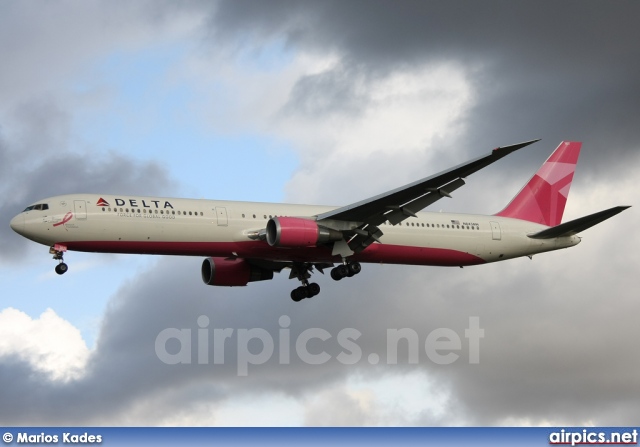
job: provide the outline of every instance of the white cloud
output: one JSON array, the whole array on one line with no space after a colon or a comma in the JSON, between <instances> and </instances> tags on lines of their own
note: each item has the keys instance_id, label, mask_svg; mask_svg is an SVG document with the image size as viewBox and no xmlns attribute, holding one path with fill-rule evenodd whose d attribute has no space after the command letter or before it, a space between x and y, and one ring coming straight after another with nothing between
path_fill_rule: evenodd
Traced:
<instances>
[{"instance_id":1,"label":"white cloud","mask_svg":"<svg viewBox=\"0 0 640 447\"><path fill-rule=\"evenodd\" d=\"M390 74L381 78L370 78L357 73L349 80L356 92L358 112L346 113L335 110L319 116L292 113L281 118L276 129L282 136L292 141L300 157L302 166L288 184L288 198L293 201L310 203L316 201L332 204L341 204L361 199L436 172L439 163L448 164L449 155L436 152L447 147L445 140L453 141L464 131L461 119L472 104L473 92L462 71L454 65L444 64L437 66L427 66ZM322 92L309 91L308 95L321 95ZM430 165L428 172L424 167Z\"/></svg>"},{"instance_id":2,"label":"white cloud","mask_svg":"<svg viewBox=\"0 0 640 447\"><path fill-rule=\"evenodd\" d=\"M378 424L379 418L373 401L374 397L372 391L364 389L356 390L346 388L342 385L327 389L319 390L308 402L305 409L305 425L316 426L370 426Z\"/></svg>"},{"instance_id":3,"label":"white cloud","mask_svg":"<svg viewBox=\"0 0 640 447\"><path fill-rule=\"evenodd\" d=\"M347 200L356 200L429 174L462 161L446 151L464 131L464 115L474 103L474 93L463 66L451 63L430 64L374 76L349 67L334 52L322 55L280 48L275 42L276 57L286 54L280 66L245 65L243 54L210 51L205 55L193 50L181 64L172 68L170 78L188 80L190 87L197 92L197 100L190 104L192 115L198 117L201 126L217 133L256 133L288 143L299 159L301 166L287 186L287 201L311 203L318 201L340 204ZM362 181L352 182L353 175Z\"/></svg>"},{"instance_id":4,"label":"white cloud","mask_svg":"<svg viewBox=\"0 0 640 447\"><path fill-rule=\"evenodd\" d=\"M214 426L299 426L303 424L303 408L300 401L283 393L267 393L263 394L243 394L224 401L209 410L215 415ZM193 413L186 418L189 423L193 422Z\"/></svg>"},{"instance_id":5,"label":"white cloud","mask_svg":"<svg viewBox=\"0 0 640 447\"><path fill-rule=\"evenodd\" d=\"M90 352L78 329L57 315L54 310L48 309L37 319L33 319L25 313L13 308L7 308L0 312L0 358L14 356L29 363L33 369L44 373L52 380L64 382L82 377Z\"/></svg>"},{"instance_id":6,"label":"white cloud","mask_svg":"<svg viewBox=\"0 0 640 447\"><path fill-rule=\"evenodd\" d=\"M455 412L452 406L450 390L441 382L432 378L424 370L416 369L412 371L392 372L382 369L376 372L370 371L366 376L356 375L347 378L344 382L321 389L305 400L305 425L314 426L392 426L449 425L465 423L463 418L454 416Z\"/></svg>"},{"instance_id":7,"label":"white cloud","mask_svg":"<svg viewBox=\"0 0 640 447\"><path fill-rule=\"evenodd\" d=\"M194 14L188 4L180 8L157 7L156 2L141 1L124 4L115 9L109 3L92 1L77 4L65 0L38 5L21 3L9 6L0 19L0 49L11 68L0 72L0 91L6 104L54 90L59 92L61 87L70 87L69 82L76 75L104 55L116 51L133 51L156 44L160 41L172 41L191 34L202 21L202 14Z\"/></svg>"}]
</instances>

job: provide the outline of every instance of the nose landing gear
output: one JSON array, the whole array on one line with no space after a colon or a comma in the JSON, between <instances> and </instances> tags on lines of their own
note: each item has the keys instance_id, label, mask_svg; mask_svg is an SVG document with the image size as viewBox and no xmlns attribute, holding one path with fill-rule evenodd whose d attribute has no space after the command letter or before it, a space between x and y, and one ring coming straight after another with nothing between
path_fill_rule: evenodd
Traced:
<instances>
[{"instance_id":1,"label":"nose landing gear","mask_svg":"<svg viewBox=\"0 0 640 447\"><path fill-rule=\"evenodd\" d=\"M50 254L53 254L53 259L59 262L55 267L55 271L58 275L62 275L68 271L68 266L63 259L64 251L66 251L66 247L58 246L57 245L50 248Z\"/></svg>"}]
</instances>

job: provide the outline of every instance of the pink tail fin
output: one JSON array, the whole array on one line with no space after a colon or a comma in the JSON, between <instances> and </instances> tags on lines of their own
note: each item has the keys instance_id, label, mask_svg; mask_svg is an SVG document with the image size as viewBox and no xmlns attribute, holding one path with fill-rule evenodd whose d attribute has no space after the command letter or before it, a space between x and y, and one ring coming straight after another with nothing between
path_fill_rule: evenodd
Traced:
<instances>
[{"instance_id":1,"label":"pink tail fin","mask_svg":"<svg viewBox=\"0 0 640 447\"><path fill-rule=\"evenodd\" d=\"M500 216L509 217L543 224L549 226L555 226L561 223L563 214L581 147L581 142L562 142L537 172L524 187L503 210L496 214Z\"/></svg>"}]
</instances>

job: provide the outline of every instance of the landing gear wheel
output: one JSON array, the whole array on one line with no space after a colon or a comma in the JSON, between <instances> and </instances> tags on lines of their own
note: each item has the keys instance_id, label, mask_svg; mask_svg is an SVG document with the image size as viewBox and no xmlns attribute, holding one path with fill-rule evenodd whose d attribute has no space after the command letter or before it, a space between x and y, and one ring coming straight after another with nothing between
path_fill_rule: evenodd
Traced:
<instances>
[{"instance_id":1,"label":"landing gear wheel","mask_svg":"<svg viewBox=\"0 0 640 447\"><path fill-rule=\"evenodd\" d=\"M349 273L348 267L345 265L339 265L331 270L331 275L332 279L338 281L345 277L347 277Z\"/></svg>"},{"instance_id":2,"label":"landing gear wheel","mask_svg":"<svg viewBox=\"0 0 640 447\"><path fill-rule=\"evenodd\" d=\"M56 245L50 247L49 254L53 254L53 259L59 262L58 263L55 268L55 272L59 275L62 275L68 271L68 266L64 262L63 255L64 257L64 251L66 251L66 247L60 246Z\"/></svg>"},{"instance_id":3,"label":"landing gear wheel","mask_svg":"<svg viewBox=\"0 0 640 447\"><path fill-rule=\"evenodd\" d=\"M320 286L316 283L310 283L307 287L307 297L310 298L319 294L320 292Z\"/></svg>"},{"instance_id":4,"label":"landing gear wheel","mask_svg":"<svg viewBox=\"0 0 640 447\"><path fill-rule=\"evenodd\" d=\"M293 301L298 302L305 298L307 298L307 290L304 286L300 286L297 288L291 291L291 297Z\"/></svg>"},{"instance_id":5,"label":"landing gear wheel","mask_svg":"<svg viewBox=\"0 0 640 447\"><path fill-rule=\"evenodd\" d=\"M357 274L361 272L362 268L359 262L353 262L349 264L348 263L348 267L350 275L349 276L357 275Z\"/></svg>"},{"instance_id":6,"label":"landing gear wheel","mask_svg":"<svg viewBox=\"0 0 640 447\"><path fill-rule=\"evenodd\" d=\"M298 302L306 298L312 298L320 293L320 286L316 283L309 283L309 280L313 271L314 264L299 262L293 262L291 268L292 270L289 278L296 278L301 282L300 286L291 291L290 297L294 302ZM321 272L323 267L318 267Z\"/></svg>"},{"instance_id":7,"label":"landing gear wheel","mask_svg":"<svg viewBox=\"0 0 640 447\"><path fill-rule=\"evenodd\" d=\"M320 293L320 286L316 283L311 283L305 286L300 286L295 289L291 291L291 298L294 302L298 302L306 298L312 298Z\"/></svg>"}]
</instances>

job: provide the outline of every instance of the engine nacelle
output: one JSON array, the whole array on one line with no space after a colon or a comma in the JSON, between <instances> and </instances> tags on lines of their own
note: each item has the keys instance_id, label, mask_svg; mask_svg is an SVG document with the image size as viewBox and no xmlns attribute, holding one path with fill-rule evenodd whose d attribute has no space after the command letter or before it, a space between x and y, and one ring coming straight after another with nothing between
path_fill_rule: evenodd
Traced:
<instances>
[{"instance_id":1,"label":"engine nacelle","mask_svg":"<svg viewBox=\"0 0 640 447\"><path fill-rule=\"evenodd\" d=\"M206 258L203 262L201 269L202 278L204 283L208 285L223 286L245 286L250 282L273 279L273 271L253 266L244 259L229 259L218 257L213 258Z\"/></svg>"},{"instance_id":2,"label":"engine nacelle","mask_svg":"<svg viewBox=\"0 0 640 447\"><path fill-rule=\"evenodd\" d=\"M341 240L343 236L341 232L318 225L315 221L308 219L292 217L273 217L268 221L266 229L266 240L270 246L295 248L296 247L305 247L314 246L328 242Z\"/></svg>"}]
</instances>

